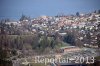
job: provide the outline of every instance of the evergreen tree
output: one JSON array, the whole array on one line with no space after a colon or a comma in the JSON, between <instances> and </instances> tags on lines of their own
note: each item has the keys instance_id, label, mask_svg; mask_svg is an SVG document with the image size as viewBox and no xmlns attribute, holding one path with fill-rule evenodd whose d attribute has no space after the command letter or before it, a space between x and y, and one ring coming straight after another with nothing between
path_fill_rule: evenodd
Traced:
<instances>
[{"instance_id":1,"label":"evergreen tree","mask_svg":"<svg viewBox=\"0 0 100 66\"><path fill-rule=\"evenodd\" d=\"M19 21L28 20L30 20L30 17L28 17L22 14L22 15Z\"/></svg>"},{"instance_id":2,"label":"evergreen tree","mask_svg":"<svg viewBox=\"0 0 100 66\"><path fill-rule=\"evenodd\" d=\"M100 14L100 8L98 11L98 14Z\"/></svg>"},{"instance_id":3,"label":"evergreen tree","mask_svg":"<svg viewBox=\"0 0 100 66\"><path fill-rule=\"evenodd\" d=\"M76 12L76 16L80 17L78 16L80 16L80 13L78 12Z\"/></svg>"}]
</instances>

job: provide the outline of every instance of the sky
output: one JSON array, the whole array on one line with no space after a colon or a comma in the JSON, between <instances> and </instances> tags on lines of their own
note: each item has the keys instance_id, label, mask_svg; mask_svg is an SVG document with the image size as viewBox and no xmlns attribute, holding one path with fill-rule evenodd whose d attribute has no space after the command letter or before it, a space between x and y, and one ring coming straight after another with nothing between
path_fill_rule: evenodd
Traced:
<instances>
[{"instance_id":1,"label":"sky","mask_svg":"<svg viewBox=\"0 0 100 66\"><path fill-rule=\"evenodd\" d=\"M21 16L23 14L27 16L30 16L32 18L44 15L52 16L56 16L58 14L64 14L66 15L71 14L75 14L77 12L85 13L92 12L95 10L96 10L100 9L100 0L0 0L0 19L5 18L15 19L19 19Z\"/></svg>"}]
</instances>

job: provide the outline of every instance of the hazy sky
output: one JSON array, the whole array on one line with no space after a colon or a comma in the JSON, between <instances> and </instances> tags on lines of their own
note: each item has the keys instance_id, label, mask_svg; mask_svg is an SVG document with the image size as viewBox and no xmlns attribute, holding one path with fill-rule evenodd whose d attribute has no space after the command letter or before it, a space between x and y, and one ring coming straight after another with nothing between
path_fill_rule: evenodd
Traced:
<instances>
[{"instance_id":1,"label":"hazy sky","mask_svg":"<svg viewBox=\"0 0 100 66\"><path fill-rule=\"evenodd\" d=\"M54 16L60 13L69 14L75 14L77 12L81 12L85 13L94 11L95 10L100 9L100 0L0 0L0 19L3 18L19 19L22 14L22 13L28 16L33 17L37 17L43 15Z\"/></svg>"}]
</instances>

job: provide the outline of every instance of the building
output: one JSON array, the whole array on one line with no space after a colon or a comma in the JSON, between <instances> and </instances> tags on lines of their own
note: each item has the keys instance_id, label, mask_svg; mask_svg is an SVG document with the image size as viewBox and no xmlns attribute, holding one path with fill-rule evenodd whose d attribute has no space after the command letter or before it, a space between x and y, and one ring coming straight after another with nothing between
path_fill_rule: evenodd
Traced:
<instances>
[{"instance_id":1,"label":"building","mask_svg":"<svg viewBox=\"0 0 100 66\"><path fill-rule=\"evenodd\" d=\"M78 47L74 46L68 46L64 47L61 47L60 50L62 50L63 53L72 52L76 52L82 50Z\"/></svg>"}]
</instances>

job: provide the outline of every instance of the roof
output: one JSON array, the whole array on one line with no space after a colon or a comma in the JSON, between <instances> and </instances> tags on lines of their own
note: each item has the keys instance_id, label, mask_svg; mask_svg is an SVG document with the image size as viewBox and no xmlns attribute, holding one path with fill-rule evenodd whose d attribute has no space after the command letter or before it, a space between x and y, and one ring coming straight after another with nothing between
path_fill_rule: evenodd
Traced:
<instances>
[{"instance_id":1,"label":"roof","mask_svg":"<svg viewBox=\"0 0 100 66\"><path fill-rule=\"evenodd\" d=\"M64 46L66 47L62 47L59 49L71 48L75 48L77 46Z\"/></svg>"}]
</instances>

